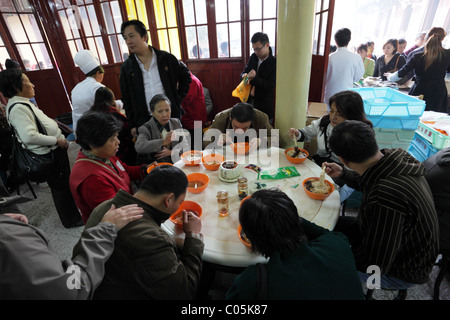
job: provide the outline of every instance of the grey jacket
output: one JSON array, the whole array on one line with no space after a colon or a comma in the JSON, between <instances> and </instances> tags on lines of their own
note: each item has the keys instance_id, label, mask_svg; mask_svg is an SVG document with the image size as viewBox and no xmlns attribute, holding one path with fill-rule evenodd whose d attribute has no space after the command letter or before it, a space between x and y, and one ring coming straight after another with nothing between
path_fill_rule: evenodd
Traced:
<instances>
[{"instance_id":1,"label":"grey jacket","mask_svg":"<svg viewBox=\"0 0 450 320\"><path fill-rule=\"evenodd\" d=\"M95 289L100 283L104 274L104 264L113 251L115 239L117 235L118 227L110 223L101 223L97 226L84 231L79 242L79 253L71 260L61 261L59 257L49 249L47 238L41 230L31 225L23 223L12 218L0 214L0 300L9 299L78 299L82 300L91 298Z\"/></svg>"}]
</instances>

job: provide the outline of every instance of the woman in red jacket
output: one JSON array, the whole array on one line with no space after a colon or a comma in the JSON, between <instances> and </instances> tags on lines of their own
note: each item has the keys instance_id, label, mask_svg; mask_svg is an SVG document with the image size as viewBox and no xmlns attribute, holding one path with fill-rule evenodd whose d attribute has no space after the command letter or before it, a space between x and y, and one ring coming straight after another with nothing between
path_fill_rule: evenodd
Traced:
<instances>
[{"instance_id":1,"label":"woman in red jacket","mask_svg":"<svg viewBox=\"0 0 450 320\"><path fill-rule=\"evenodd\" d=\"M130 166L123 163L116 155L118 151L120 142L118 138L118 133L120 129L112 115L103 113L89 112L84 115L78 120L76 133L77 142L81 147L76 161L72 169L70 180L70 186L73 197L82 216L82 220L86 223L93 209L101 203L114 197L119 190L122 189L131 194L133 193L131 182L135 180L141 180L146 173L146 165L140 166Z\"/></svg>"}]
</instances>

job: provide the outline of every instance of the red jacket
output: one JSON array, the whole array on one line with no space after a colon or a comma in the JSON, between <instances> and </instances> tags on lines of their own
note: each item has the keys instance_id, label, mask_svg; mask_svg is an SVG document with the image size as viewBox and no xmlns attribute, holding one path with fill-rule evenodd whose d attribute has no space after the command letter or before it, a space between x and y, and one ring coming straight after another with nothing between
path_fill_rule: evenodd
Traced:
<instances>
[{"instance_id":1,"label":"red jacket","mask_svg":"<svg viewBox=\"0 0 450 320\"><path fill-rule=\"evenodd\" d=\"M188 93L182 102L181 106L185 113L183 115L181 121L184 128L190 130L194 129L194 121L201 121L202 125L207 122L207 113L203 89L203 85L197 77L191 73L191 79L192 79Z\"/></svg>"},{"instance_id":2,"label":"red jacket","mask_svg":"<svg viewBox=\"0 0 450 320\"><path fill-rule=\"evenodd\" d=\"M114 165L115 169L102 162L94 160L88 158L80 151L78 155L77 160L74 165L70 177L70 188L76 204L81 213L82 219L85 224L93 209L100 204L105 201L113 198L120 189L132 194L132 190L131 181L142 179L141 166L129 166L123 163L115 156L110 158L112 164Z\"/></svg>"}]
</instances>

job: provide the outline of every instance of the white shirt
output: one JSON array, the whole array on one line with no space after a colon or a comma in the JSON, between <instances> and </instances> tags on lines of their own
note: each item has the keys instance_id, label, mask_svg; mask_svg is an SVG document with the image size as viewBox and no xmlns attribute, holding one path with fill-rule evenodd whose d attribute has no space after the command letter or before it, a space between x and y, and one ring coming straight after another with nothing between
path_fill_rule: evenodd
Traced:
<instances>
[{"instance_id":1,"label":"white shirt","mask_svg":"<svg viewBox=\"0 0 450 320\"><path fill-rule=\"evenodd\" d=\"M72 112L73 130L75 136L77 122L81 116L93 106L95 98L95 93L97 89L104 86L103 84L97 81L91 77L86 77L86 79L76 85L73 89L71 93L72 107Z\"/></svg>"},{"instance_id":2,"label":"white shirt","mask_svg":"<svg viewBox=\"0 0 450 320\"><path fill-rule=\"evenodd\" d=\"M353 83L360 80L364 74L365 70L363 62L359 55L348 50L347 47L339 47L336 52L330 54L329 59L325 85L324 102L328 104L330 97L339 92L353 88Z\"/></svg>"},{"instance_id":3,"label":"white shirt","mask_svg":"<svg viewBox=\"0 0 450 320\"><path fill-rule=\"evenodd\" d=\"M149 112L151 115L150 106L150 102L153 97L157 94L161 94L165 95L165 91L160 77L157 62L157 56L152 48L152 60L150 65L149 70L145 70L143 63L137 58L137 61L141 69L142 73L146 99Z\"/></svg>"}]
</instances>

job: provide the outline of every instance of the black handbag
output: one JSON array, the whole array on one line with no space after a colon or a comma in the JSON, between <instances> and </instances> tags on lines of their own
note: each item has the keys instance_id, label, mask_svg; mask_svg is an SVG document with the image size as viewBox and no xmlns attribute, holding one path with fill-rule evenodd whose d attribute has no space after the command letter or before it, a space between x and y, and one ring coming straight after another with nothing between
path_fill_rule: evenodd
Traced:
<instances>
[{"instance_id":1,"label":"black handbag","mask_svg":"<svg viewBox=\"0 0 450 320\"><path fill-rule=\"evenodd\" d=\"M13 168L18 182L32 181L35 182L43 182L47 180L53 169L54 158L52 151L46 154L40 155L41 154L36 154L29 150L23 148L21 144L16 137L14 129L12 125L13 143L12 158ZM38 131L42 134L46 135L47 133L45 129L40 122L34 113L31 106L27 104L34 116ZM8 112L9 114L15 103L9 107Z\"/></svg>"}]
</instances>

